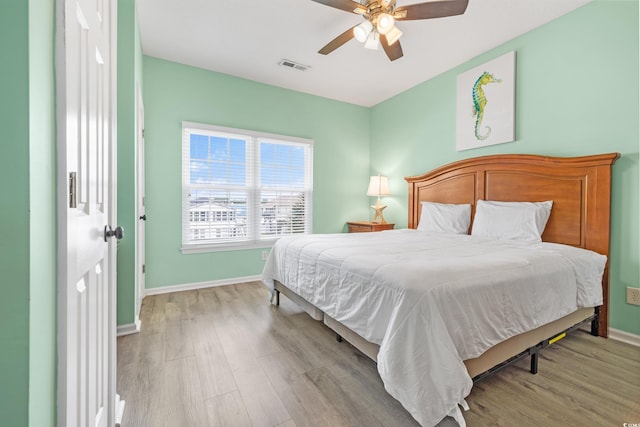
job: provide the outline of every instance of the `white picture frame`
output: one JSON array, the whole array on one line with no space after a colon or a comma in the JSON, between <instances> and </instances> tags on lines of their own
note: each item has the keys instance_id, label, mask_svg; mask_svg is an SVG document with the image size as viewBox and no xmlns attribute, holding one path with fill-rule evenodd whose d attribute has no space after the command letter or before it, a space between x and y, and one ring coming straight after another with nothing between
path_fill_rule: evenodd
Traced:
<instances>
[{"instance_id":1,"label":"white picture frame","mask_svg":"<svg viewBox=\"0 0 640 427\"><path fill-rule=\"evenodd\" d=\"M456 137L456 151L466 150L515 141L515 50L501 56L458 75L457 80Z\"/></svg>"}]
</instances>

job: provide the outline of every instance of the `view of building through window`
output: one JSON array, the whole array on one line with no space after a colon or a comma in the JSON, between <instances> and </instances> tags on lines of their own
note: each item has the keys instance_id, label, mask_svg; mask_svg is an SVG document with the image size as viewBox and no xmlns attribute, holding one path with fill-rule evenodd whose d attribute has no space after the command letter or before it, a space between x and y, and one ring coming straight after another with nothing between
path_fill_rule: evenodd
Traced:
<instances>
[{"instance_id":1,"label":"view of building through window","mask_svg":"<svg viewBox=\"0 0 640 427\"><path fill-rule=\"evenodd\" d=\"M214 130L186 128L183 145L183 244L219 243L263 240L291 234L310 232L311 170L311 144L250 135L231 134Z\"/></svg>"}]
</instances>

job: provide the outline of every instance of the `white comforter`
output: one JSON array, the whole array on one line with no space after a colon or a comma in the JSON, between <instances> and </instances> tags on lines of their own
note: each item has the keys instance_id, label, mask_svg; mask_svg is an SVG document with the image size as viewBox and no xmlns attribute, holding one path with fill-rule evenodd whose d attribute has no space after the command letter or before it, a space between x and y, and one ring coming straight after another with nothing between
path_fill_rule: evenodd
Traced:
<instances>
[{"instance_id":1,"label":"white comforter","mask_svg":"<svg viewBox=\"0 0 640 427\"><path fill-rule=\"evenodd\" d=\"M602 304L601 281L606 257L590 251L549 243L525 243L513 241L494 241L467 235L437 235L414 230L395 230L375 233L294 236L280 239L273 248L263 271L262 280L269 288L277 280L369 341L380 345L378 356L378 370L388 392L402 403L422 426L433 426L450 414L464 427L464 420L458 405L466 406L464 399L470 392L473 384L462 361L480 355L494 344L562 317L581 307L592 307Z\"/></svg>"}]
</instances>

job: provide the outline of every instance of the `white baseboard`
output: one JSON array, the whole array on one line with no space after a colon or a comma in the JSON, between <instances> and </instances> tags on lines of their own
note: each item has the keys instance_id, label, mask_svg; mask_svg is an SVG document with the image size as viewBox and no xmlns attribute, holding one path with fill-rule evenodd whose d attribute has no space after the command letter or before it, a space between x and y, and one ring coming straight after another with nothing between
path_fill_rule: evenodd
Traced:
<instances>
[{"instance_id":1,"label":"white baseboard","mask_svg":"<svg viewBox=\"0 0 640 427\"><path fill-rule=\"evenodd\" d=\"M141 322L139 318L135 318L135 323L129 324L118 325L117 328L117 336L122 336L136 333L140 332L141 324Z\"/></svg>"},{"instance_id":2,"label":"white baseboard","mask_svg":"<svg viewBox=\"0 0 640 427\"><path fill-rule=\"evenodd\" d=\"M640 335L638 335L631 333L619 330L613 328L609 328L609 338L627 343L636 346L640 347Z\"/></svg>"},{"instance_id":3,"label":"white baseboard","mask_svg":"<svg viewBox=\"0 0 640 427\"><path fill-rule=\"evenodd\" d=\"M144 296L155 295L159 294L177 292L198 289L241 283L257 281L261 280L261 276L247 276L245 277L200 282L169 286L145 289Z\"/></svg>"}]
</instances>

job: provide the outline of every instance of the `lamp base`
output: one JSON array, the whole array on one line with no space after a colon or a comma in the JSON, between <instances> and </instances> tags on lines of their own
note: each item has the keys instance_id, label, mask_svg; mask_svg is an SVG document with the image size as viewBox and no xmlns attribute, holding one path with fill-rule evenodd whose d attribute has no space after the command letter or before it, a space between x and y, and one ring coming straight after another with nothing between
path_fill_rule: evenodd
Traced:
<instances>
[{"instance_id":1,"label":"lamp base","mask_svg":"<svg viewBox=\"0 0 640 427\"><path fill-rule=\"evenodd\" d=\"M384 205L380 205L379 204L375 205L372 205L371 208L375 210L375 214L374 218L372 222L376 223L385 224L387 223L383 216L382 211L388 206Z\"/></svg>"}]
</instances>

